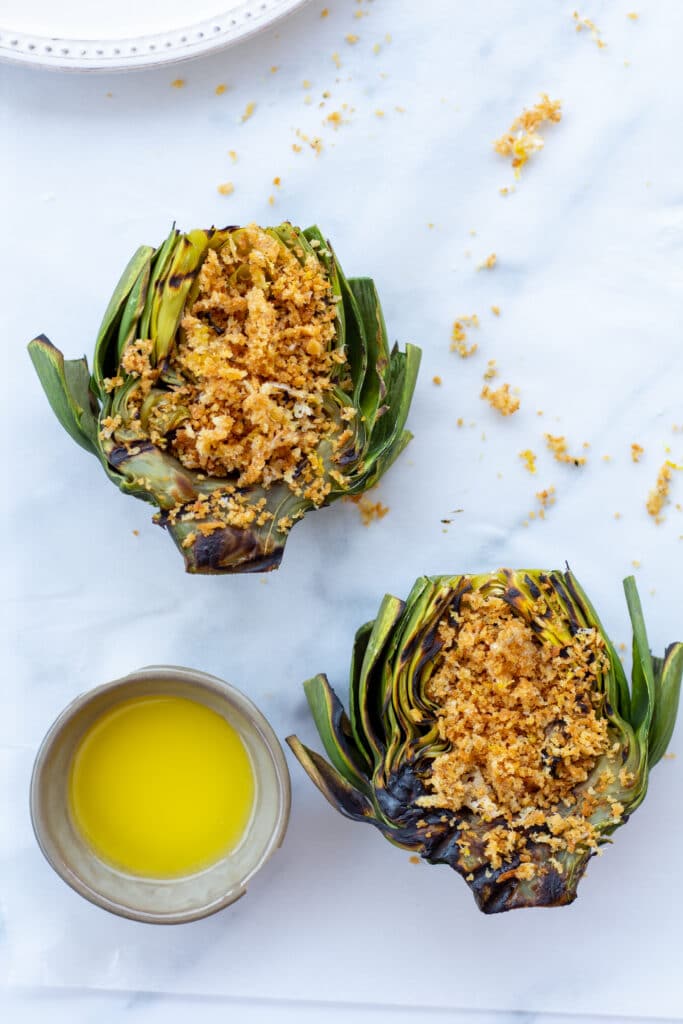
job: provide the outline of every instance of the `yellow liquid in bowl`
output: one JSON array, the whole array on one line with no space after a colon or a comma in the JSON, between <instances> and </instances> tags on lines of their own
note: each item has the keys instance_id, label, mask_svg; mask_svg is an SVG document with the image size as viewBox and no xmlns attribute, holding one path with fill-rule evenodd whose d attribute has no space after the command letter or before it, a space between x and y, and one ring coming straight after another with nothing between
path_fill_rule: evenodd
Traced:
<instances>
[{"instance_id":1,"label":"yellow liquid in bowl","mask_svg":"<svg viewBox=\"0 0 683 1024\"><path fill-rule=\"evenodd\" d=\"M238 733L219 713L194 701L173 696L145 696L121 702L97 719L81 740L72 761L69 784L70 809L76 826L96 854L111 865L138 876L167 878L185 875L204 869L236 848L248 825L254 802L254 778L249 756Z\"/></svg>"}]
</instances>

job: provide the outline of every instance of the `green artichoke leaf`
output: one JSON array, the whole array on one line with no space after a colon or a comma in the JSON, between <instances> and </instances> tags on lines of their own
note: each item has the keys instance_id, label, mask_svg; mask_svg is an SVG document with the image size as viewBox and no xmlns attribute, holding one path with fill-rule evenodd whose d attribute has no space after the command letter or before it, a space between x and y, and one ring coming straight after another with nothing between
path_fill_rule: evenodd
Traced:
<instances>
[{"instance_id":1,"label":"green artichoke leaf","mask_svg":"<svg viewBox=\"0 0 683 1024\"><path fill-rule=\"evenodd\" d=\"M332 689L325 675L318 675L304 682L304 689L310 710L324 746L330 760L339 773L354 787L368 796L371 788L361 774L363 768L363 758L356 748L349 720L338 697Z\"/></svg>"},{"instance_id":2,"label":"green artichoke leaf","mask_svg":"<svg viewBox=\"0 0 683 1024\"><path fill-rule=\"evenodd\" d=\"M98 455L98 428L96 412L96 400L90 389L90 374L86 358L75 360L64 360L63 354L49 340L45 335L39 335L28 344L29 354L52 409L62 426L79 445L92 454Z\"/></svg>"},{"instance_id":3,"label":"green artichoke leaf","mask_svg":"<svg viewBox=\"0 0 683 1024\"><path fill-rule=\"evenodd\" d=\"M633 657L631 711L631 723L646 741L655 706L655 679L642 608L634 577L630 576L624 582L624 589L633 632L633 642L632 649Z\"/></svg>"},{"instance_id":4,"label":"green artichoke leaf","mask_svg":"<svg viewBox=\"0 0 683 1024\"><path fill-rule=\"evenodd\" d=\"M181 236L173 252L164 277L160 280L152 305L152 316L150 325L151 335L154 341L155 361L157 365L166 358L175 339L179 324L190 292L209 248L220 248L227 240L229 232L225 230L208 229L193 231Z\"/></svg>"},{"instance_id":5,"label":"green artichoke leaf","mask_svg":"<svg viewBox=\"0 0 683 1024\"><path fill-rule=\"evenodd\" d=\"M387 392L387 369L389 362L389 350L385 323L374 282L368 278L349 278L348 285L356 305L360 332L366 354L366 370L359 400L359 406L372 431L383 407Z\"/></svg>"},{"instance_id":6,"label":"green artichoke leaf","mask_svg":"<svg viewBox=\"0 0 683 1024\"><path fill-rule=\"evenodd\" d=\"M165 275L174 250L180 237L180 233L176 228L174 223L167 237L159 248L155 251L152 264L148 289L141 316L138 337L142 339L149 339L151 335L151 323L153 306L158 297L161 282Z\"/></svg>"},{"instance_id":7,"label":"green artichoke leaf","mask_svg":"<svg viewBox=\"0 0 683 1024\"><path fill-rule=\"evenodd\" d=\"M650 768L661 758L670 740L678 707L683 667L683 643L672 644L661 659L650 656L640 602L632 578L623 583L634 632L635 656L631 692L615 649L579 584L568 571L508 570L473 576L464 575L419 577L405 602L386 595L376 619L358 630L352 656L348 724L325 677L315 677L315 719L332 766L291 738L291 748L325 798L349 817L373 823L393 844L419 853L427 862L448 864L466 879L481 910L489 914L523 907L560 906L572 903L589 859L629 818L646 796ZM448 622L458 633L461 598L472 589L499 598L537 634L539 641L562 653L583 630L596 630L603 640L604 662L596 663L593 714L605 720L604 744L570 792L548 811L540 830L533 803L519 818L490 817L465 804L457 811L434 805L430 780L434 758L450 750L448 734L439 728L439 709L427 695L428 680L441 662L441 623ZM491 832L507 820L516 831L516 844L493 865L489 846ZM562 846L553 838L577 827L577 814L587 829ZM361 791L366 799L360 808L356 801Z\"/></svg>"},{"instance_id":8,"label":"green artichoke leaf","mask_svg":"<svg viewBox=\"0 0 683 1024\"><path fill-rule=\"evenodd\" d=\"M650 728L648 751L649 767L654 766L666 753L674 729L678 711L683 673L683 643L674 643L667 648L663 658L652 657L655 686L655 705Z\"/></svg>"},{"instance_id":9,"label":"green artichoke leaf","mask_svg":"<svg viewBox=\"0 0 683 1024\"><path fill-rule=\"evenodd\" d=\"M124 270L106 309L96 340L94 350L92 387L102 401L106 395L103 382L105 377L114 375L116 368L114 363L111 343L115 335L118 335L118 326L131 292L135 287L139 277L144 273L154 252L149 246L141 246L134 254Z\"/></svg>"},{"instance_id":10,"label":"green artichoke leaf","mask_svg":"<svg viewBox=\"0 0 683 1024\"><path fill-rule=\"evenodd\" d=\"M149 289L152 265L153 253L151 253L142 268L129 294L121 316L118 331L116 356L119 363L126 348L138 337L138 329Z\"/></svg>"},{"instance_id":11,"label":"green artichoke leaf","mask_svg":"<svg viewBox=\"0 0 683 1024\"><path fill-rule=\"evenodd\" d=\"M369 764L381 763L384 755L381 720L380 687L376 685L375 670L383 671L382 661L385 646L402 614L405 606L401 600L390 595L385 595L376 618L368 633L362 661L357 678L351 677L350 696L350 720L356 744L364 754ZM360 628L368 632L368 626Z\"/></svg>"}]
</instances>

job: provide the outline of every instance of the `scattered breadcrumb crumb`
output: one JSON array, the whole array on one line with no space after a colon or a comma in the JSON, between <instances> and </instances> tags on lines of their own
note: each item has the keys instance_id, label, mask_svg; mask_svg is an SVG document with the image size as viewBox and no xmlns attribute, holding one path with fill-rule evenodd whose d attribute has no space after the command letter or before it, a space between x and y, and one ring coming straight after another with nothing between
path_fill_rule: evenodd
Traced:
<instances>
[{"instance_id":1,"label":"scattered breadcrumb crumb","mask_svg":"<svg viewBox=\"0 0 683 1024\"><path fill-rule=\"evenodd\" d=\"M515 191L514 186L510 186L506 187L501 187L498 192L503 196L507 196Z\"/></svg>"},{"instance_id":2,"label":"scattered breadcrumb crumb","mask_svg":"<svg viewBox=\"0 0 683 1024\"><path fill-rule=\"evenodd\" d=\"M391 33L386 33L385 38L385 42L389 45L392 41L392 37Z\"/></svg>"},{"instance_id":3,"label":"scattered breadcrumb crumb","mask_svg":"<svg viewBox=\"0 0 683 1024\"><path fill-rule=\"evenodd\" d=\"M380 109L376 109L378 110L375 110L375 114L378 118L382 118L386 115L385 114L384 110Z\"/></svg>"},{"instance_id":4,"label":"scattered breadcrumb crumb","mask_svg":"<svg viewBox=\"0 0 683 1024\"><path fill-rule=\"evenodd\" d=\"M455 320L453 326L452 330L450 350L457 353L461 358L466 358L474 354L477 350L477 343L467 344L467 335L466 328L479 326L479 319L476 313L468 316L462 316Z\"/></svg>"},{"instance_id":5,"label":"scattered breadcrumb crumb","mask_svg":"<svg viewBox=\"0 0 683 1024\"><path fill-rule=\"evenodd\" d=\"M217 190L221 195L226 196L231 195L234 191L234 184L231 182L225 182L217 186Z\"/></svg>"},{"instance_id":6,"label":"scattered breadcrumb crumb","mask_svg":"<svg viewBox=\"0 0 683 1024\"><path fill-rule=\"evenodd\" d=\"M237 163L238 157L237 152L234 150L230 150L229 149L228 154L233 163Z\"/></svg>"},{"instance_id":7,"label":"scattered breadcrumb crumb","mask_svg":"<svg viewBox=\"0 0 683 1024\"><path fill-rule=\"evenodd\" d=\"M432 379L433 384L440 386L442 385L442 380L441 376L437 375L434 375Z\"/></svg>"},{"instance_id":8,"label":"scattered breadcrumb crumb","mask_svg":"<svg viewBox=\"0 0 683 1024\"><path fill-rule=\"evenodd\" d=\"M616 520L620 520L622 517L622 513L617 511L617 512L614 513L614 519Z\"/></svg>"},{"instance_id":9,"label":"scattered breadcrumb crumb","mask_svg":"<svg viewBox=\"0 0 683 1024\"><path fill-rule=\"evenodd\" d=\"M358 42L360 38L357 34L350 33L345 36L346 42L350 45L354 45Z\"/></svg>"},{"instance_id":10,"label":"scattered breadcrumb crumb","mask_svg":"<svg viewBox=\"0 0 683 1024\"><path fill-rule=\"evenodd\" d=\"M279 70L279 66L274 65L270 67L270 71L271 73L275 73Z\"/></svg>"},{"instance_id":11,"label":"scattered breadcrumb crumb","mask_svg":"<svg viewBox=\"0 0 683 1024\"><path fill-rule=\"evenodd\" d=\"M275 196L271 194L268 199L268 202L271 206L275 205Z\"/></svg>"},{"instance_id":12,"label":"scattered breadcrumb crumb","mask_svg":"<svg viewBox=\"0 0 683 1024\"><path fill-rule=\"evenodd\" d=\"M546 510L550 507L555 504L556 498L556 493L554 485L535 493L541 507L539 511L539 518L544 519Z\"/></svg>"},{"instance_id":13,"label":"scattered breadcrumb crumb","mask_svg":"<svg viewBox=\"0 0 683 1024\"><path fill-rule=\"evenodd\" d=\"M337 68L341 68L341 59L338 52L334 51L331 58Z\"/></svg>"},{"instance_id":14,"label":"scattered breadcrumb crumb","mask_svg":"<svg viewBox=\"0 0 683 1024\"><path fill-rule=\"evenodd\" d=\"M633 559L631 565L635 568L640 568L641 564L642 563L638 560Z\"/></svg>"},{"instance_id":15,"label":"scattered breadcrumb crumb","mask_svg":"<svg viewBox=\"0 0 683 1024\"><path fill-rule=\"evenodd\" d=\"M632 21L637 21L639 18L639 14L636 12L631 12L627 13L627 18Z\"/></svg>"},{"instance_id":16,"label":"scattered breadcrumb crumb","mask_svg":"<svg viewBox=\"0 0 683 1024\"><path fill-rule=\"evenodd\" d=\"M132 532L134 536L138 537L139 535L139 530L134 528Z\"/></svg>"},{"instance_id":17,"label":"scattered breadcrumb crumb","mask_svg":"<svg viewBox=\"0 0 683 1024\"><path fill-rule=\"evenodd\" d=\"M389 507L382 504L379 500L374 502L366 495L356 495L348 498L349 501L356 505L360 513L363 525L368 526L373 522L383 519L389 511Z\"/></svg>"},{"instance_id":18,"label":"scattered breadcrumb crumb","mask_svg":"<svg viewBox=\"0 0 683 1024\"><path fill-rule=\"evenodd\" d=\"M611 462L612 456L608 454L606 454L601 457L603 462L607 462L605 463Z\"/></svg>"},{"instance_id":19,"label":"scattered breadcrumb crumb","mask_svg":"<svg viewBox=\"0 0 683 1024\"><path fill-rule=\"evenodd\" d=\"M331 124L335 129L345 122L344 121L341 112L337 111L333 111L327 116L326 121Z\"/></svg>"},{"instance_id":20,"label":"scattered breadcrumb crumb","mask_svg":"<svg viewBox=\"0 0 683 1024\"><path fill-rule=\"evenodd\" d=\"M492 389L485 385L480 394L480 397L488 402L492 408L496 410L506 417L515 413L520 408L520 399L513 396L510 392L510 386L507 382L496 389Z\"/></svg>"},{"instance_id":21,"label":"scattered breadcrumb crumb","mask_svg":"<svg viewBox=\"0 0 683 1024\"><path fill-rule=\"evenodd\" d=\"M580 32L585 28L590 31L591 37L596 44L598 48L603 49L608 45L602 40L600 31L592 20L586 17L581 17L576 9L572 16L575 23L576 31Z\"/></svg>"},{"instance_id":22,"label":"scattered breadcrumb crumb","mask_svg":"<svg viewBox=\"0 0 683 1024\"><path fill-rule=\"evenodd\" d=\"M255 102L249 101L246 106L243 114L241 118L242 123L248 121L252 116L256 108Z\"/></svg>"},{"instance_id":23,"label":"scattered breadcrumb crumb","mask_svg":"<svg viewBox=\"0 0 683 1024\"><path fill-rule=\"evenodd\" d=\"M663 522L662 510L669 501L669 494L672 477L672 471L682 468L667 460L662 466L659 471L656 483L655 488L651 490L646 503L647 512L655 519L656 524Z\"/></svg>"},{"instance_id":24,"label":"scattered breadcrumb crumb","mask_svg":"<svg viewBox=\"0 0 683 1024\"><path fill-rule=\"evenodd\" d=\"M173 88L179 89L183 88L186 84L186 80L182 78L177 78L170 83Z\"/></svg>"},{"instance_id":25,"label":"scattered breadcrumb crumb","mask_svg":"<svg viewBox=\"0 0 683 1024\"><path fill-rule=\"evenodd\" d=\"M310 80L303 80L302 84L304 89L308 90L312 88L312 84Z\"/></svg>"},{"instance_id":26,"label":"scattered breadcrumb crumb","mask_svg":"<svg viewBox=\"0 0 683 1024\"><path fill-rule=\"evenodd\" d=\"M497 257L495 253L491 253L483 262L478 265L477 270L492 269L496 266L497 262Z\"/></svg>"},{"instance_id":27,"label":"scattered breadcrumb crumb","mask_svg":"<svg viewBox=\"0 0 683 1024\"><path fill-rule=\"evenodd\" d=\"M215 94L219 96L224 94L228 88L227 84L223 83L219 83L215 88Z\"/></svg>"},{"instance_id":28,"label":"scattered breadcrumb crumb","mask_svg":"<svg viewBox=\"0 0 683 1024\"><path fill-rule=\"evenodd\" d=\"M376 56L377 55L381 52L381 46L379 43L375 43L373 47L373 52Z\"/></svg>"},{"instance_id":29,"label":"scattered breadcrumb crumb","mask_svg":"<svg viewBox=\"0 0 683 1024\"><path fill-rule=\"evenodd\" d=\"M496 377L498 372L495 358L487 361L487 367L482 378L486 381L491 381Z\"/></svg>"},{"instance_id":30,"label":"scattered breadcrumb crumb","mask_svg":"<svg viewBox=\"0 0 683 1024\"><path fill-rule=\"evenodd\" d=\"M412 864L420 864L421 859L419 856L415 855L411 855L409 858L409 862Z\"/></svg>"},{"instance_id":31,"label":"scattered breadcrumb crumb","mask_svg":"<svg viewBox=\"0 0 683 1024\"><path fill-rule=\"evenodd\" d=\"M664 759L668 760L672 760L676 758L676 753L672 752L668 752L663 755Z\"/></svg>"},{"instance_id":32,"label":"scattered breadcrumb crumb","mask_svg":"<svg viewBox=\"0 0 683 1024\"><path fill-rule=\"evenodd\" d=\"M633 462L638 463L644 453L644 448L640 445L636 443L631 443L631 457Z\"/></svg>"},{"instance_id":33,"label":"scattered breadcrumb crumb","mask_svg":"<svg viewBox=\"0 0 683 1024\"><path fill-rule=\"evenodd\" d=\"M541 100L529 110L525 109L513 122L508 132L498 138L493 144L496 152L505 157L512 157L512 164L516 178L520 176L522 167L527 163L531 155L543 147L544 139L538 132L538 127L547 122L558 123L561 119L561 100L551 100L546 93L541 93Z\"/></svg>"},{"instance_id":34,"label":"scattered breadcrumb crumb","mask_svg":"<svg viewBox=\"0 0 683 1024\"><path fill-rule=\"evenodd\" d=\"M491 311L495 316L499 317L501 313L500 307L496 305L492 305L491 307Z\"/></svg>"},{"instance_id":35,"label":"scattered breadcrumb crumb","mask_svg":"<svg viewBox=\"0 0 683 1024\"><path fill-rule=\"evenodd\" d=\"M329 9L326 7L322 9L320 16L323 19L328 17L329 13Z\"/></svg>"},{"instance_id":36,"label":"scattered breadcrumb crumb","mask_svg":"<svg viewBox=\"0 0 683 1024\"><path fill-rule=\"evenodd\" d=\"M565 436L556 436L546 433L545 438L548 448L552 453L556 461L563 463L571 464L577 467L584 465L586 462L586 458L582 456L573 456L568 453L567 448L567 442Z\"/></svg>"},{"instance_id":37,"label":"scattered breadcrumb crumb","mask_svg":"<svg viewBox=\"0 0 683 1024\"><path fill-rule=\"evenodd\" d=\"M531 474L536 474L536 455L531 449L527 449L520 452L519 456L524 462L526 470Z\"/></svg>"}]
</instances>

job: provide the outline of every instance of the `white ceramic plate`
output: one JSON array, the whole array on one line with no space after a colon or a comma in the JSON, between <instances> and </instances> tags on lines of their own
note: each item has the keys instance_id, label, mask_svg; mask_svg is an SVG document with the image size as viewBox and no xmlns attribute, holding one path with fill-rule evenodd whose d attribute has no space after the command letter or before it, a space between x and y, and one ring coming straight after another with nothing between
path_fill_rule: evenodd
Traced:
<instances>
[{"instance_id":1,"label":"white ceramic plate","mask_svg":"<svg viewBox=\"0 0 683 1024\"><path fill-rule=\"evenodd\" d=\"M307 0L160 0L118 0L102 3L82 0L0 0L0 58L30 65L75 70L129 69L174 62L225 47L258 31L304 4Z\"/></svg>"}]
</instances>

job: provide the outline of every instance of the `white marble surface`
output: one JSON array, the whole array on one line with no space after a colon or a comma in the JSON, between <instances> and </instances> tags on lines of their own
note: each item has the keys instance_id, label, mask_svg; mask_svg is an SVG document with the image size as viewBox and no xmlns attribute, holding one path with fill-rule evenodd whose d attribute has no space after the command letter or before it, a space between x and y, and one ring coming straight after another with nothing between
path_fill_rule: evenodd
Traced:
<instances>
[{"instance_id":1,"label":"white marble surface","mask_svg":"<svg viewBox=\"0 0 683 1024\"><path fill-rule=\"evenodd\" d=\"M335 816L293 762L294 809L287 843L236 907L203 923L157 930L108 917L70 893L43 862L30 836L26 794L32 755L48 725L72 695L151 661L190 664L228 679L257 699L281 737L292 731L315 743L299 684L321 669L344 691L351 638L387 589L403 596L417 574L515 565L558 566L568 559L617 642L629 641L620 581L635 561L654 650L683 635L678 582L683 559L683 517L672 503L659 527L645 513L644 501L666 456L683 463L681 372L682 147L678 123L683 6L675 0L651 0L631 22L632 1L595 2L586 11L602 31L606 49L573 28L570 5L502 0L481 3L330 0L327 20L317 2L245 46L201 62L127 77L63 76L0 68L3 254L2 338L5 493L2 505L4 682L0 693L2 956L11 1019L171 1021L200 1013L200 1020L370 1022L398 1019L547 1022L549 1013L683 1019L680 965L683 839L680 757L656 768L647 802L588 873L573 907L553 912L518 912L491 919L479 915L464 884L448 870L414 866L375 832ZM183 227L255 220L317 221L333 240L347 272L376 277L392 337L421 343L425 356L411 419L416 439L378 491L391 513L365 530L354 507L338 505L297 525L278 575L237 579L190 578L145 505L121 496L54 422L25 354L24 343L43 330L71 357L91 350L92 338L119 270L136 244L161 240L173 218ZM564 116L509 197L498 194L514 178L490 143L541 90L563 100ZM477 398L486 361L493 358L523 399L520 413L504 421ZM448 352L453 318L476 311L481 319L478 355L465 362ZM542 447L545 430L591 445L584 470L559 466ZM545 521L522 526L539 490L554 484L558 499ZM292 151L296 128L323 138L323 153ZM355 109L338 131L322 121L345 102ZM517 452L528 447L539 453L537 476L526 473ZM499 266L477 273L476 264L495 250ZM634 440L647 449L640 465L629 459ZM416 970L415 934L430 972ZM215 186L230 179L236 192L222 198ZM683 500L683 477L674 481L673 502ZM303 80L311 80L313 104L305 105ZM257 108L246 124L239 118L250 100Z\"/></svg>"}]
</instances>

